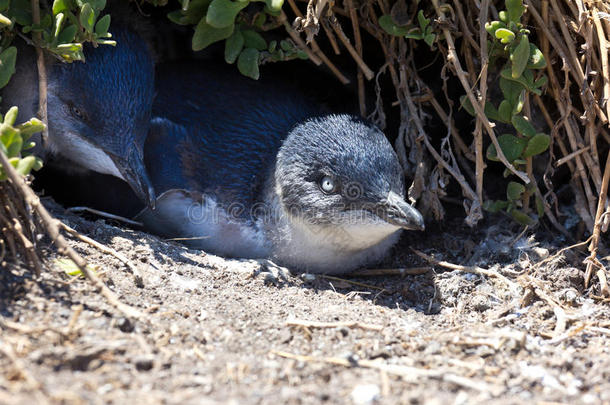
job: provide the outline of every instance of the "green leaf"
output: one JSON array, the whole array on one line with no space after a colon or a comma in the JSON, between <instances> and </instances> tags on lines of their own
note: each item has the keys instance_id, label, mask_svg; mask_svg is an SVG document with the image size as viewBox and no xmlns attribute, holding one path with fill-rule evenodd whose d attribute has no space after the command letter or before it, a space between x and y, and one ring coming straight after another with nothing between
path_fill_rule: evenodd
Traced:
<instances>
[{"instance_id":1,"label":"green leaf","mask_svg":"<svg viewBox=\"0 0 610 405\"><path fill-rule=\"evenodd\" d=\"M527 146L523 154L524 157L528 157L540 154L547 150L550 144L550 137L543 133L539 133L535 135L528 141Z\"/></svg>"},{"instance_id":2,"label":"green leaf","mask_svg":"<svg viewBox=\"0 0 610 405\"><path fill-rule=\"evenodd\" d=\"M436 35L431 33L430 34L426 34L423 39L424 39L424 43L425 42L431 47L432 47L436 39Z\"/></svg>"},{"instance_id":3,"label":"green leaf","mask_svg":"<svg viewBox=\"0 0 610 405\"><path fill-rule=\"evenodd\" d=\"M273 53L276 51L277 47L277 41L275 40L273 40L269 42L268 48L268 52Z\"/></svg>"},{"instance_id":4,"label":"green leaf","mask_svg":"<svg viewBox=\"0 0 610 405\"><path fill-rule=\"evenodd\" d=\"M500 119L498 111L495 107L491 102L485 102L484 112L487 117L492 120L499 121ZM472 116L476 116L476 112L469 99L466 95L460 96L460 102L463 108Z\"/></svg>"},{"instance_id":5,"label":"green leaf","mask_svg":"<svg viewBox=\"0 0 610 405\"><path fill-rule=\"evenodd\" d=\"M112 46L116 46L116 41L112 40L100 39L96 39L95 43L100 44Z\"/></svg>"},{"instance_id":6,"label":"green leaf","mask_svg":"<svg viewBox=\"0 0 610 405\"><path fill-rule=\"evenodd\" d=\"M511 30L504 28L500 28L495 31L495 34L496 38L500 39L501 43L506 44L510 43L511 42L515 39L515 35Z\"/></svg>"},{"instance_id":7,"label":"green leaf","mask_svg":"<svg viewBox=\"0 0 610 405\"><path fill-rule=\"evenodd\" d=\"M63 59L69 62L76 61L84 61L85 59L84 54L82 50L82 44L78 43L72 43L68 44L64 44L58 45L55 52L59 54Z\"/></svg>"},{"instance_id":8,"label":"green leaf","mask_svg":"<svg viewBox=\"0 0 610 405\"><path fill-rule=\"evenodd\" d=\"M515 79L521 76L526 67L529 60L530 54L530 50L529 41L527 36L523 35L519 43L513 52L511 53L510 58L512 65L512 77Z\"/></svg>"},{"instance_id":9,"label":"green leaf","mask_svg":"<svg viewBox=\"0 0 610 405\"><path fill-rule=\"evenodd\" d=\"M485 104L484 111L486 116L490 119L496 121L501 121L500 116L498 111L495 107L491 102L486 102Z\"/></svg>"},{"instance_id":10,"label":"green leaf","mask_svg":"<svg viewBox=\"0 0 610 405\"><path fill-rule=\"evenodd\" d=\"M244 40L244 47L249 48L254 48L260 51L267 49L267 44L264 38L257 32L253 30L243 30L242 33Z\"/></svg>"},{"instance_id":11,"label":"green leaf","mask_svg":"<svg viewBox=\"0 0 610 405\"><path fill-rule=\"evenodd\" d=\"M93 9L99 11L104 9L106 5L106 0L87 0Z\"/></svg>"},{"instance_id":12,"label":"green leaf","mask_svg":"<svg viewBox=\"0 0 610 405\"><path fill-rule=\"evenodd\" d=\"M508 161L512 162L521 156L527 144L527 139L519 138L511 134L501 134L497 139L499 145ZM486 155L488 159L494 161L499 161L497 156L497 152L494 144L492 144L488 147Z\"/></svg>"},{"instance_id":13,"label":"green leaf","mask_svg":"<svg viewBox=\"0 0 610 405\"><path fill-rule=\"evenodd\" d=\"M548 78L546 75L542 75L539 79L534 82L534 86L535 88L539 88L543 86L548 82Z\"/></svg>"},{"instance_id":14,"label":"green leaf","mask_svg":"<svg viewBox=\"0 0 610 405\"><path fill-rule=\"evenodd\" d=\"M7 26L5 27L7 27L12 25L12 21L8 18L2 14L0 14L0 28Z\"/></svg>"},{"instance_id":15,"label":"green leaf","mask_svg":"<svg viewBox=\"0 0 610 405\"><path fill-rule=\"evenodd\" d=\"M510 210L510 214L514 220L520 224L530 226L534 225L538 222L537 221L521 211L517 209Z\"/></svg>"},{"instance_id":16,"label":"green leaf","mask_svg":"<svg viewBox=\"0 0 610 405\"><path fill-rule=\"evenodd\" d=\"M68 259L56 259L56 265L62 269L65 273L71 276L82 276L82 272L81 271L78 267L72 260Z\"/></svg>"},{"instance_id":17,"label":"green leaf","mask_svg":"<svg viewBox=\"0 0 610 405\"><path fill-rule=\"evenodd\" d=\"M95 26L95 34L99 37L107 37L111 21L111 17L109 13L103 17L99 19Z\"/></svg>"},{"instance_id":18,"label":"green leaf","mask_svg":"<svg viewBox=\"0 0 610 405\"><path fill-rule=\"evenodd\" d=\"M235 22L235 18L240 11L249 4L247 1L241 2L239 1L233 2L229 0L212 0L212 1L207 10L206 22L211 26L215 28L224 28L232 26Z\"/></svg>"},{"instance_id":19,"label":"green leaf","mask_svg":"<svg viewBox=\"0 0 610 405\"><path fill-rule=\"evenodd\" d=\"M525 186L519 183L512 181L508 183L507 190L507 197L509 201L513 201L518 200L522 197L521 196L525 191Z\"/></svg>"},{"instance_id":20,"label":"green leaf","mask_svg":"<svg viewBox=\"0 0 610 405\"><path fill-rule=\"evenodd\" d=\"M55 39L57 39L63 27L63 26L65 19L65 15L62 13L60 13L56 15L55 22L55 26L53 35Z\"/></svg>"},{"instance_id":21,"label":"green leaf","mask_svg":"<svg viewBox=\"0 0 610 405\"><path fill-rule=\"evenodd\" d=\"M505 3L508 15L508 20L518 24L525 10L522 0L506 0Z\"/></svg>"},{"instance_id":22,"label":"green leaf","mask_svg":"<svg viewBox=\"0 0 610 405\"><path fill-rule=\"evenodd\" d=\"M493 37L495 37L495 33L498 29L502 28L506 28L506 24L500 21L491 21L493 22L488 22L485 24L485 28L488 33Z\"/></svg>"},{"instance_id":23,"label":"green leaf","mask_svg":"<svg viewBox=\"0 0 610 405\"><path fill-rule=\"evenodd\" d=\"M534 69L541 69L546 67L546 60L543 54L539 48L535 45L530 43L530 53L527 68Z\"/></svg>"},{"instance_id":24,"label":"green leaf","mask_svg":"<svg viewBox=\"0 0 610 405\"><path fill-rule=\"evenodd\" d=\"M515 128L519 133L524 135L529 138L534 136L536 133L536 131L532 124L523 116L519 115L513 115L511 121L511 122Z\"/></svg>"},{"instance_id":25,"label":"green leaf","mask_svg":"<svg viewBox=\"0 0 610 405\"><path fill-rule=\"evenodd\" d=\"M71 53L77 53L78 51L82 51L82 44L78 43L68 43L66 44L61 44L57 46L57 49L62 52Z\"/></svg>"},{"instance_id":26,"label":"green leaf","mask_svg":"<svg viewBox=\"0 0 610 405\"><path fill-rule=\"evenodd\" d=\"M239 30L235 30L233 34L226 40L225 45L225 51L224 53L225 61L230 64L234 63L237 59L243 48L244 44L244 38L242 34Z\"/></svg>"},{"instance_id":27,"label":"green leaf","mask_svg":"<svg viewBox=\"0 0 610 405\"><path fill-rule=\"evenodd\" d=\"M423 32L424 32L426 28L430 23L430 19L425 18L423 10L419 10L417 17L419 25L422 31Z\"/></svg>"},{"instance_id":28,"label":"green leaf","mask_svg":"<svg viewBox=\"0 0 610 405\"><path fill-rule=\"evenodd\" d=\"M499 106L498 111L498 115L499 121L506 123L510 123L511 121L513 108L509 101L503 99Z\"/></svg>"},{"instance_id":29,"label":"green leaf","mask_svg":"<svg viewBox=\"0 0 610 405\"><path fill-rule=\"evenodd\" d=\"M182 10L176 10L169 12L167 15L168 19L172 22L179 25L190 25L186 20L185 22L185 17Z\"/></svg>"},{"instance_id":30,"label":"green leaf","mask_svg":"<svg viewBox=\"0 0 610 405\"><path fill-rule=\"evenodd\" d=\"M67 274L71 276L83 276L81 271L77 265L69 258L58 258L60 259L55 259L54 264ZM87 265L87 269L92 272L97 272L98 266Z\"/></svg>"},{"instance_id":31,"label":"green leaf","mask_svg":"<svg viewBox=\"0 0 610 405\"><path fill-rule=\"evenodd\" d=\"M197 51L202 50L211 44L221 40L226 39L233 33L234 27L233 25L223 28L215 28L208 24L205 18L202 18L196 27L192 40L192 50Z\"/></svg>"},{"instance_id":32,"label":"green leaf","mask_svg":"<svg viewBox=\"0 0 610 405\"><path fill-rule=\"evenodd\" d=\"M273 11L278 12L280 11L283 5L284 0L265 0L267 8Z\"/></svg>"},{"instance_id":33,"label":"green leaf","mask_svg":"<svg viewBox=\"0 0 610 405\"><path fill-rule=\"evenodd\" d=\"M260 54L258 50L254 48L245 48L239 56L237 63L238 69L243 75L251 78L257 81L260 75L259 70L259 56Z\"/></svg>"},{"instance_id":34,"label":"green leaf","mask_svg":"<svg viewBox=\"0 0 610 405\"><path fill-rule=\"evenodd\" d=\"M82 7L80 13L80 25L88 32L92 34L95 21L95 14L93 9L89 3L85 3Z\"/></svg>"},{"instance_id":35,"label":"green leaf","mask_svg":"<svg viewBox=\"0 0 610 405\"><path fill-rule=\"evenodd\" d=\"M521 113L525 100L525 91L522 91L519 96L517 100L516 104L513 105L512 111L512 115L516 115L520 113Z\"/></svg>"},{"instance_id":36,"label":"green leaf","mask_svg":"<svg viewBox=\"0 0 610 405\"><path fill-rule=\"evenodd\" d=\"M7 85L10 79L15 72L15 68L17 53L17 47L11 46L3 51L0 55L0 89Z\"/></svg>"},{"instance_id":37,"label":"green leaf","mask_svg":"<svg viewBox=\"0 0 610 405\"><path fill-rule=\"evenodd\" d=\"M32 169L35 171L36 171L40 170L43 166L43 160L37 157L36 158L34 165Z\"/></svg>"},{"instance_id":38,"label":"green leaf","mask_svg":"<svg viewBox=\"0 0 610 405\"><path fill-rule=\"evenodd\" d=\"M405 38L410 39L420 40L423 39L424 35L418 28L411 28L404 36Z\"/></svg>"},{"instance_id":39,"label":"green leaf","mask_svg":"<svg viewBox=\"0 0 610 405\"><path fill-rule=\"evenodd\" d=\"M14 157L20 157L23 144L23 140L22 139L17 131L15 131L15 135L12 136L12 141L8 144L7 149L7 155L9 158Z\"/></svg>"},{"instance_id":40,"label":"green leaf","mask_svg":"<svg viewBox=\"0 0 610 405\"><path fill-rule=\"evenodd\" d=\"M508 80L513 82L518 83L526 89L535 94L540 95L542 94L541 90L536 86L533 80L533 74L531 70L525 70L521 76L516 79L512 77L511 68L507 68L501 71L501 77Z\"/></svg>"},{"instance_id":41,"label":"green leaf","mask_svg":"<svg viewBox=\"0 0 610 405\"><path fill-rule=\"evenodd\" d=\"M44 130L45 126L43 122L36 118L31 118L30 120L22 124L17 127L20 131L22 136L26 141L29 137L35 133L40 132Z\"/></svg>"},{"instance_id":42,"label":"green leaf","mask_svg":"<svg viewBox=\"0 0 610 405\"><path fill-rule=\"evenodd\" d=\"M196 24L200 19L204 17L211 2L211 0L191 0L188 4L188 8L184 12L186 20L189 24Z\"/></svg>"},{"instance_id":43,"label":"green leaf","mask_svg":"<svg viewBox=\"0 0 610 405\"><path fill-rule=\"evenodd\" d=\"M3 14L9 18L17 22L17 24L21 25L25 28L32 25L31 2L30 0L11 0L9 9Z\"/></svg>"},{"instance_id":44,"label":"green leaf","mask_svg":"<svg viewBox=\"0 0 610 405\"><path fill-rule=\"evenodd\" d=\"M500 88L505 99L509 102L511 106L511 110L514 105L518 102L521 94L524 89L522 85L518 82L507 78L503 75L506 73L511 79L512 77L508 68L502 71L502 76L499 81Z\"/></svg>"},{"instance_id":45,"label":"green leaf","mask_svg":"<svg viewBox=\"0 0 610 405\"><path fill-rule=\"evenodd\" d=\"M56 15L60 13L65 11L69 11L69 2L65 0L54 0L53 4L52 9L53 14Z\"/></svg>"},{"instance_id":46,"label":"green leaf","mask_svg":"<svg viewBox=\"0 0 610 405\"><path fill-rule=\"evenodd\" d=\"M6 146L13 142L14 139L19 136L19 131L14 128L10 124L6 123L2 123L1 125L0 123L0 142Z\"/></svg>"},{"instance_id":47,"label":"green leaf","mask_svg":"<svg viewBox=\"0 0 610 405\"><path fill-rule=\"evenodd\" d=\"M489 200L484 202L483 208L487 211L492 213L496 213L507 208L509 206L509 202L507 201L499 200L491 201Z\"/></svg>"},{"instance_id":48,"label":"green leaf","mask_svg":"<svg viewBox=\"0 0 610 405\"><path fill-rule=\"evenodd\" d=\"M14 106L9 109L7 113L5 114L3 123L7 124L8 125L13 126L15 122L18 115L18 106Z\"/></svg>"},{"instance_id":49,"label":"green leaf","mask_svg":"<svg viewBox=\"0 0 610 405\"><path fill-rule=\"evenodd\" d=\"M211 0L191 0L185 3L182 9L170 12L167 16L173 22L180 25L195 25L203 18L204 18Z\"/></svg>"},{"instance_id":50,"label":"green leaf","mask_svg":"<svg viewBox=\"0 0 610 405\"><path fill-rule=\"evenodd\" d=\"M401 27L395 24L390 15L383 15L377 20L382 29L391 35L398 36L406 36L408 32L407 27Z\"/></svg>"},{"instance_id":51,"label":"green leaf","mask_svg":"<svg viewBox=\"0 0 610 405\"><path fill-rule=\"evenodd\" d=\"M58 43L62 44L71 43L74 41L78 28L76 25L70 25L61 31L57 38L58 39Z\"/></svg>"},{"instance_id":52,"label":"green leaf","mask_svg":"<svg viewBox=\"0 0 610 405\"><path fill-rule=\"evenodd\" d=\"M460 102L462 106L470 115L475 116L476 116L476 112L469 98L465 95L464 95L460 97Z\"/></svg>"},{"instance_id":53,"label":"green leaf","mask_svg":"<svg viewBox=\"0 0 610 405\"><path fill-rule=\"evenodd\" d=\"M25 157L21 159L17 165L16 169L18 173L19 173L23 176L27 176L30 173L34 166L36 162L36 157L31 155Z\"/></svg>"}]
</instances>

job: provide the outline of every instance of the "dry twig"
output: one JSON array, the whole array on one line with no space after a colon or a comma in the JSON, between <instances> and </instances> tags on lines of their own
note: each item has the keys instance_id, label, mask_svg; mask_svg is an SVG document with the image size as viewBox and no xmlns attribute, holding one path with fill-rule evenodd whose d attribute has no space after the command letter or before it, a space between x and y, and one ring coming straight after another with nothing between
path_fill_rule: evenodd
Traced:
<instances>
[{"instance_id":1,"label":"dry twig","mask_svg":"<svg viewBox=\"0 0 610 405\"><path fill-rule=\"evenodd\" d=\"M311 321L295 319L289 319L285 322L287 326L296 326L310 328L337 328L341 327L352 328L357 328L366 330L379 331L383 330L383 326L379 325L374 325L362 323L355 321L333 322L323 322Z\"/></svg>"},{"instance_id":2,"label":"dry twig","mask_svg":"<svg viewBox=\"0 0 610 405\"><path fill-rule=\"evenodd\" d=\"M477 266L467 266L459 265L439 260L420 251L416 249L411 248L416 254L429 262L452 270L456 270L468 273L474 274L483 275L487 277L494 278L498 279L502 281L509 287L514 290L518 289L518 285L511 281L501 274L496 271L492 270L484 269Z\"/></svg>"},{"instance_id":3,"label":"dry twig","mask_svg":"<svg viewBox=\"0 0 610 405\"><path fill-rule=\"evenodd\" d=\"M450 370L442 369L435 370L391 364L386 364L382 361L360 360L337 357L319 357L299 355L286 352L273 350L270 353L277 356L304 362L312 362L323 363L346 367L360 367L374 369L392 375L398 376L409 382L415 383L425 379L434 379L449 382L465 388L473 389L482 392L487 392L495 396L499 395L504 391L503 387L451 373Z\"/></svg>"},{"instance_id":4,"label":"dry twig","mask_svg":"<svg viewBox=\"0 0 610 405\"><path fill-rule=\"evenodd\" d=\"M0 153L0 162L12 183L19 193L37 214L44 225L48 234L57 246L59 253L67 256L74 262L85 277L89 279L108 301L113 306L126 316L135 318L139 318L142 316L140 312L134 308L121 302L114 292L107 287L87 266L87 261L75 252L60 233L60 221L52 217L46 209L40 202L39 198L25 182L23 178L12 166L4 153Z\"/></svg>"},{"instance_id":5,"label":"dry twig","mask_svg":"<svg viewBox=\"0 0 610 405\"><path fill-rule=\"evenodd\" d=\"M86 236L81 234L72 228L60 221L60 226L66 231L73 236L99 250L104 253L108 254L114 257L124 264L130 271L134 277L135 282L138 287L144 287L142 275L136 266L129 260L124 256L115 250L96 241Z\"/></svg>"}]
</instances>

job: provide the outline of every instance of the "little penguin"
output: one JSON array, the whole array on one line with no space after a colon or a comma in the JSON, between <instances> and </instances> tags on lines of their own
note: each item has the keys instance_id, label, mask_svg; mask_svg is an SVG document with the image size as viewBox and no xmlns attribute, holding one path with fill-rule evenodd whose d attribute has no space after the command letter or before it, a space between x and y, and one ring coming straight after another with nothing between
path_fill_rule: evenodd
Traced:
<instances>
[{"instance_id":1,"label":"little penguin","mask_svg":"<svg viewBox=\"0 0 610 405\"><path fill-rule=\"evenodd\" d=\"M124 26L113 24L112 34L117 43L116 47L101 44L95 49L87 43L84 48L86 63L79 62L65 63L46 57L47 73L48 139L43 148L40 138L35 139L37 146L33 152L45 159L51 159L51 163L68 173L90 170L95 172L112 175L126 181L145 204L154 204L155 195L144 165L143 156L144 142L149 129L154 95L154 58L146 42L135 32ZM9 83L2 91L2 111L8 110L13 104L19 106L20 116L30 118L37 114L39 98L38 77L35 49L17 38L18 56L16 72Z\"/></svg>"},{"instance_id":2,"label":"little penguin","mask_svg":"<svg viewBox=\"0 0 610 405\"><path fill-rule=\"evenodd\" d=\"M146 208L137 217L148 230L166 237L183 239L190 246L223 256L245 258L265 258L296 271L334 274L345 273L380 260L398 240L401 230L424 230L424 222L421 214L403 199L405 187L401 166L393 149L384 135L377 127L353 115L328 113L289 84L276 80L254 81L209 64L166 64L157 68L157 92L150 132L145 145L145 160L153 186L159 194L155 209Z\"/></svg>"}]
</instances>

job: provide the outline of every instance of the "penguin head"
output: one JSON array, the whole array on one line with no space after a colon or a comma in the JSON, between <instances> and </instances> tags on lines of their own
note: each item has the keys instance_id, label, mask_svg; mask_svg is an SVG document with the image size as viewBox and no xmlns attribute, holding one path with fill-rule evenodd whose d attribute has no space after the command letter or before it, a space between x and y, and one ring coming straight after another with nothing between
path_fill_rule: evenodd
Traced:
<instances>
[{"instance_id":1,"label":"penguin head","mask_svg":"<svg viewBox=\"0 0 610 405\"><path fill-rule=\"evenodd\" d=\"M155 198L153 189L145 168L143 158L143 146L149 128L154 94L154 61L146 43L138 35L121 28L112 32L117 42L116 47L103 45L94 50L88 44L85 49L86 62L56 63L51 66L48 78L49 149L89 170L116 176L125 180L143 201L152 205Z\"/></svg>"},{"instance_id":2,"label":"penguin head","mask_svg":"<svg viewBox=\"0 0 610 405\"><path fill-rule=\"evenodd\" d=\"M344 248L357 250L372 246L400 229L424 230L423 216L404 200L405 185L401 165L392 147L382 132L374 126L358 118L348 115L329 115L311 119L295 126L283 143L278 154L275 171L275 187L283 208L289 218L307 228L314 235L336 235L337 240L330 242L343 244Z\"/></svg>"}]
</instances>

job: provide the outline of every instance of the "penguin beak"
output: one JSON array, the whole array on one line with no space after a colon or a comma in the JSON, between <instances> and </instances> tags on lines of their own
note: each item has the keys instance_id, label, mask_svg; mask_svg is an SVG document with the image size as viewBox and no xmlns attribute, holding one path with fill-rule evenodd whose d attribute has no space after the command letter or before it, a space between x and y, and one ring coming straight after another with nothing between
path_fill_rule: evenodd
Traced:
<instances>
[{"instance_id":1,"label":"penguin beak","mask_svg":"<svg viewBox=\"0 0 610 405\"><path fill-rule=\"evenodd\" d=\"M387 198L376 205L374 213L382 219L390 224L409 230L425 230L424 219L420 212L405 201L403 197L392 191L388 194Z\"/></svg>"},{"instance_id":2,"label":"penguin beak","mask_svg":"<svg viewBox=\"0 0 610 405\"><path fill-rule=\"evenodd\" d=\"M115 163L122 175L124 179L130 186L140 200L146 204L150 209L154 209L156 200L155 192L146 170L141 153L138 152L137 148L132 148L126 158L114 158Z\"/></svg>"}]
</instances>

